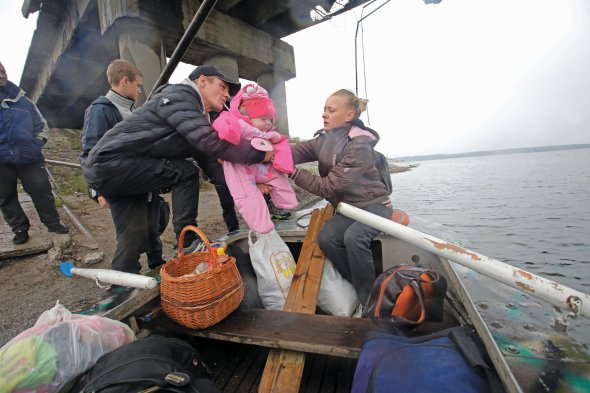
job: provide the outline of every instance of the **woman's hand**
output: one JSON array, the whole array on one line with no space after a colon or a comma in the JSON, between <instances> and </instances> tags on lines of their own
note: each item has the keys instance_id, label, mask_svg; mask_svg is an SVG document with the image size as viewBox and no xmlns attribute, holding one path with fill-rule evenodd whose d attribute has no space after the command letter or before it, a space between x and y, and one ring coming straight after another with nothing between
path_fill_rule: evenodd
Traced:
<instances>
[{"instance_id":1,"label":"woman's hand","mask_svg":"<svg viewBox=\"0 0 590 393\"><path fill-rule=\"evenodd\" d=\"M274 154L275 154L274 150L272 151L267 151L265 154L265 156L263 162L266 163L272 162L274 158Z\"/></svg>"},{"instance_id":2,"label":"woman's hand","mask_svg":"<svg viewBox=\"0 0 590 393\"><path fill-rule=\"evenodd\" d=\"M271 192L272 188L273 187L269 185L264 183L257 183L256 185L259 190L262 194L268 194Z\"/></svg>"},{"instance_id":3,"label":"woman's hand","mask_svg":"<svg viewBox=\"0 0 590 393\"><path fill-rule=\"evenodd\" d=\"M103 196L99 196L98 195L97 200L99 204L99 205L105 208L110 208L110 206L109 204Z\"/></svg>"}]
</instances>

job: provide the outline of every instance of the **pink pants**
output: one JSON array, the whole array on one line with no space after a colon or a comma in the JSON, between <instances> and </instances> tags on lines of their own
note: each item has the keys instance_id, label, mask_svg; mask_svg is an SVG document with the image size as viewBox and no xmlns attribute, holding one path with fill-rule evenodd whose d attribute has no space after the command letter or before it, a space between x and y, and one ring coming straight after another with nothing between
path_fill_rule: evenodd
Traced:
<instances>
[{"instance_id":1,"label":"pink pants","mask_svg":"<svg viewBox=\"0 0 590 393\"><path fill-rule=\"evenodd\" d=\"M273 186L270 195L275 206L286 209L295 209L298 204L295 194L291 187L285 174L278 171L269 164L257 164L247 165L231 163L226 160L223 166L226 182L238 210L251 230L260 233L268 233L274 228L267 205L262 193L256 188L256 183L263 183Z\"/></svg>"}]
</instances>

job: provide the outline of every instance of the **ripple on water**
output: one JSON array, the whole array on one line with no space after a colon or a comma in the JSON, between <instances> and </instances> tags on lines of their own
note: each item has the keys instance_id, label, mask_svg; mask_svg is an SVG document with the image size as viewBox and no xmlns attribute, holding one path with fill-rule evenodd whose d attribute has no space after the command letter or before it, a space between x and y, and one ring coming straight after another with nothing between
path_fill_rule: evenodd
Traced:
<instances>
[{"instance_id":1,"label":"ripple on water","mask_svg":"<svg viewBox=\"0 0 590 393\"><path fill-rule=\"evenodd\" d=\"M538 273L541 274L548 276L559 277L564 277L566 276L560 273L554 272L548 272L542 271Z\"/></svg>"}]
</instances>

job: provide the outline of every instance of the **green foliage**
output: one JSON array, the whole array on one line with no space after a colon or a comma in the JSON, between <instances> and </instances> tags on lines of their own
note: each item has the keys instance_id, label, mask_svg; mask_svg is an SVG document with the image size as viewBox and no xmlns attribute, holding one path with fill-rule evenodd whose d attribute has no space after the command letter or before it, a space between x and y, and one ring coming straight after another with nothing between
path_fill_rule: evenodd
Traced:
<instances>
[{"instance_id":1,"label":"green foliage","mask_svg":"<svg viewBox=\"0 0 590 393\"><path fill-rule=\"evenodd\" d=\"M296 144L307 141L306 140L300 137L294 136L289 136L288 139L289 143L292 144Z\"/></svg>"},{"instance_id":2,"label":"green foliage","mask_svg":"<svg viewBox=\"0 0 590 393\"><path fill-rule=\"evenodd\" d=\"M212 190L214 187L214 185L207 180L206 180L201 176L199 180L199 189L202 190Z\"/></svg>"},{"instance_id":3,"label":"green foliage","mask_svg":"<svg viewBox=\"0 0 590 393\"><path fill-rule=\"evenodd\" d=\"M55 187L54 191L60 196L71 194L82 193L87 193L88 186L85 180L81 171L76 169L74 169L67 171L62 171L53 175L55 182Z\"/></svg>"},{"instance_id":4,"label":"green foliage","mask_svg":"<svg viewBox=\"0 0 590 393\"><path fill-rule=\"evenodd\" d=\"M62 199L58 194L57 197L55 199L55 205L58 207L62 207L64 203Z\"/></svg>"},{"instance_id":5,"label":"green foliage","mask_svg":"<svg viewBox=\"0 0 590 393\"><path fill-rule=\"evenodd\" d=\"M82 151L82 144L80 138L68 138L68 141L72 149L76 151Z\"/></svg>"}]
</instances>

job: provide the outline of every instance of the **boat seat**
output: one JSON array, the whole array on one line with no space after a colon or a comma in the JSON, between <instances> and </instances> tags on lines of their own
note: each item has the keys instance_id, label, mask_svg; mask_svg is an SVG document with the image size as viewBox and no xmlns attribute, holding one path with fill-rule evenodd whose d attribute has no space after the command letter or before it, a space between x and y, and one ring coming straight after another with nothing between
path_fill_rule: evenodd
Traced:
<instances>
[{"instance_id":1,"label":"boat seat","mask_svg":"<svg viewBox=\"0 0 590 393\"><path fill-rule=\"evenodd\" d=\"M184 327L172 321L162 314L155 325L156 331L220 340L267 347L297 353L305 352L351 358L358 358L366 332L387 329L387 324L366 318L351 318L261 309L255 309L238 309L221 322L208 328L197 330Z\"/></svg>"}]
</instances>

